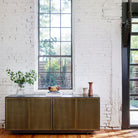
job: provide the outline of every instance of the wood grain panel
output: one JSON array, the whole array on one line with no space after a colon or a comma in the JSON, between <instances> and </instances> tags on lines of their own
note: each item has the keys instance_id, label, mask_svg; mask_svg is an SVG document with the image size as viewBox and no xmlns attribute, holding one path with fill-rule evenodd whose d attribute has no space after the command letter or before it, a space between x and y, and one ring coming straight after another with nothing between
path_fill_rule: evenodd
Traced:
<instances>
[{"instance_id":1,"label":"wood grain panel","mask_svg":"<svg viewBox=\"0 0 138 138\"><path fill-rule=\"evenodd\" d=\"M78 129L89 130L96 130L100 128L100 110L99 106L100 106L99 98L78 98L77 101L77 127Z\"/></svg>"},{"instance_id":2,"label":"wood grain panel","mask_svg":"<svg viewBox=\"0 0 138 138\"><path fill-rule=\"evenodd\" d=\"M53 129L56 130L71 130L75 129L75 122L76 124L75 115L75 98L53 98Z\"/></svg>"},{"instance_id":3,"label":"wood grain panel","mask_svg":"<svg viewBox=\"0 0 138 138\"><path fill-rule=\"evenodd\" d=\"M52 98L30 98L30 107L29 111L30 115L29 115L30 120L29 123L30 121L29 125L30 123L29 127L30 125L29 129L34 130L51 130L52 128Z\"/></svg>"},{"instance_id":4,"label":"wood grain panel","mask_svg":"<svg viewBox=\"0 0 138 138\"><path fill-rule=\"evenodd\" d=\"M28 107L27 109L28 100L25 98L6 98L6 129L9 130L27 130L28 128Z\"/></svg>"}]
</instances>

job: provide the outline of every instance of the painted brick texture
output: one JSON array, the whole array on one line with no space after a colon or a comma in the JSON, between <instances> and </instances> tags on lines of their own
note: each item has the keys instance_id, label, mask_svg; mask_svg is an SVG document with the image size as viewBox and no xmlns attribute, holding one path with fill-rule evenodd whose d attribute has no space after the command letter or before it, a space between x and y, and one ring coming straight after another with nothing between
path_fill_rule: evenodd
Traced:
<instances>
[{"instance_id":1,"label":"painted brick texture","mask_svg":"<svg viewBox=\"0 0 138 138\"><path fill-rule=\"evenodd\" d=\"M93 80L94 84L93 86L94 94L100 95L101 101L101 127L108 128L121 128L121 96L122 94L121 81L121 16L122 10L121 8L122 0L73 0L73 20L72 24L73 32L73 63L74 89L71 91L64 91L64 94L72 93L82 94L82 87L88 87L88 82ZM20 70L26 71L37 68L37 43L36 39L37 33L37 0L0 0L0 66L0 123L2 123L5 118L5 96L16 92L16 88L15 84L10 81L7 75L5 69L10 68L15 71ZM27 86L26 93L34 93L33 87ZM39 90L37 93L41 93Z\"/></svg>"},{"instance_id":2,"label":"painted brick texture","mask_svg":"<svg viewBox=\"0 0 138 138\"><path fill-rule=\"evenodd\" d=\"M10 81L8 75L7 77L6 69L9 68L16 71L20 70L27 71L31 69L34 69L34 32L34 1L32 0L0 0L0 123L3 123L5 119L5 96L10 94L14 94L16 91L16 86ZM29 86L28 91L32 92L31 91L31 88Z\"/></svg>"}]
</instances>

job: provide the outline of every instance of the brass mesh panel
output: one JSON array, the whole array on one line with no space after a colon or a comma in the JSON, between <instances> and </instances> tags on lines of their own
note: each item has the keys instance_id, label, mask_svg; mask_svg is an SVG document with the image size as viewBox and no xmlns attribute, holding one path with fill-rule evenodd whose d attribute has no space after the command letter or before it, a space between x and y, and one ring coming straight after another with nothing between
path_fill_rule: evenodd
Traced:
<instances>
[{"instance_id":1,"label":"brass mesh panel","mask_svg":"<svg viewBox=\"0 0 138 138\"><path fill-rule=\"evenodd\" d=\"M30 101L30 127L31 130L51 130L52 128L52 98L31 98Z\"/></svg>"},{"instance_id":2,"label":"brass mesh panel","mask_svg":"<svg viewBox=\"0 0 138 138\"><path fill-rule=\"evenodd\" d=\"M53 129L56 130L54 129L59 130L71 130L75 129L75 98L53 98Z\"/></svg>"},{"instance_id":3,"label":"brass mesh panel","mask_svg":"<svg viewBox=\"0 0 138 138\"><path fill-rule=\"evenodd\" d=\"M99 129L100 121L100 110L99 105L100 107L99 98L78 98L77 101L77 127L79 129L92 130Z\"/></svg>"},{"instance_id":4,"label":"brass mesh panel","mask_svg":"<svg viewBox=\"0 0 138 138\"><path fill-rule=\"evenodd\" d=\"M28 116L27 103L28 103L26 98L6 98L6 129L9 130L24 130L28 129Z\"/></svg>"}]
</instances>

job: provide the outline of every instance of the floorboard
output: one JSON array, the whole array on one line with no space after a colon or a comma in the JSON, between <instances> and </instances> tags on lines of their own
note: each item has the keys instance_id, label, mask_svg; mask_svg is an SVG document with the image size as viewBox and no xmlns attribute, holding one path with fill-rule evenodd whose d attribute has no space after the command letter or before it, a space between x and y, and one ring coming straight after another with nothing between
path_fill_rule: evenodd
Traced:
<instances>
[{"instance_id":1,"label":"floorboard","mask_svg":"<svg viewBox=\"0 0 138 138\"><path fill-rule=\"evenodd\" d=\"M121 130L105 130L95 131L91 134L65 134L67 135L63 134L23 134L21 135L17 134L13 134L10 132L5 131L4 129L0 129L0 138L138 138L138 129Z\"/></svg>"}]
</instances>

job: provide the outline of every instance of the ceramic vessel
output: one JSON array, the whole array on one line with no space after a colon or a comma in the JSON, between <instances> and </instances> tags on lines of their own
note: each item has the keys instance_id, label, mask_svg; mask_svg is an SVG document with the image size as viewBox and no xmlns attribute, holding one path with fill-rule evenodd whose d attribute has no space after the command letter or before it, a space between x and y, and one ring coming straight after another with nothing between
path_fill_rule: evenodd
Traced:
<instances>
[{"instance_id":1,"label":"ceramic vessel","mask_svg":"<svg viewBox=\"0 0 138 138\"><path fill-rule=\"evenodd\" d=\"M93 91L92 86L93 82L89 82L89 96L93 96Z\"/></svg>"},{"instance_id":2,"label":"ceramic vessel","mask_svg":"<svg viewBox=\"0 0 138 138\"><path fill-rule=\"evenodd\" d=\"M88 96L88 88L83 88L83 94L84 96Z\"/></svg>"}]
</instances>

